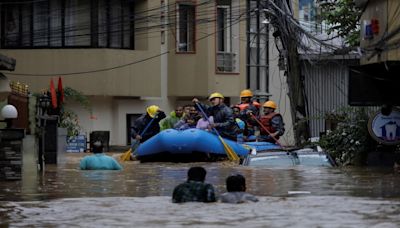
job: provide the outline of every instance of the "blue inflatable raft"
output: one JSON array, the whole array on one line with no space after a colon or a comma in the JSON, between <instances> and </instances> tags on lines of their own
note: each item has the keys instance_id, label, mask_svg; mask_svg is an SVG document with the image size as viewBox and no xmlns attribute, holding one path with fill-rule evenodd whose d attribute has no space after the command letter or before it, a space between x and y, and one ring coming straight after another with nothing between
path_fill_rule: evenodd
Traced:
<instances>
[{"instance_id":1,"label":"blue inflatable raft","mask_svg":"<svg viewBox=\"0 0 400 228\"><path fill-rule=\"evenodd\" d=\"M154 136L139 146L137 150L136 158L142 162L151 161L209 161L227 157L222 143L216 135L203 130L193 128L181 131L172 129L165 130ZM251 149L228 139L223 139L233 150L238 156L243 158L247 156Z\"/></svg>"}]
</instances>

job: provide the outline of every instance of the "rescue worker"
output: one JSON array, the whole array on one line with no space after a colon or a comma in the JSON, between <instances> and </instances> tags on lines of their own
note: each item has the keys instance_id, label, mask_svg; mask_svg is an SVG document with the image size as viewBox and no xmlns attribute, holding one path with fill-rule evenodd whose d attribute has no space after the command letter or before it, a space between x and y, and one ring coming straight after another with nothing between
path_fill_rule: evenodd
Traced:
<instances>
[{"instance_id":1,"label":"rescue worker","mask_svg":"<svg viewBox=\"0 0 400 228\"><path fill-rule=\"evenodd\" d=\"M282 115L274 111L278 108L277 107L276 103L272 101L268 101L263 104L264 113L265 114L260 117L260 122L261 122L263 126L260 126L260 141L264 141L274 143L279 139L279 137L283 135L285 130L283 120ZM263 128L265 127L268 131L268 132Z\"/></svg>"},{"instance_id":2,"label":"rescue worker","mask_svg":"<svg viewBox=\"0 0 400 228\"><path fill-rule=\"evenodd\" d=\"M174 128L174 125L179 121L182 119L184 111L182 106L177 106L179 107L176 107L175 111L172 111L169 116L160 121L160 130L162 131L168 129Z\"/></svg>"},{"instance_id":3,"label":"rescue worker","mask_svg":"<svg viewBox=\"0 0 400 228\"><path fill-rule=\"evenodd\" d=\"M232 109L224 104L224 96L220 93L213 93L209 96L209 100L213 106L204 105L206 104L201 104L197 98L194 98L192 101L200 106L204 111L207 116L213 116L214 120L214 124L210 124L210 128L215 128L221 136L232 140L236 141L236 136L239 131L238 127L235 121L233 114ZM196 104L196 109L199 109Z\"/></svg>"},{"instance_id":4,"label":"rescue worker","mask_svg":"<svg viewBox=\"0 0 400 228\"><path fill-rule=\"evenodd\" d=\"M239 105L238 103L238 107L240 108L241 112L245 114L246 112L246 111L250 110L255 116L258 116L259 114L259 109L261 105L258 102L254 101L253 100L253 94L251 90L246 89L241 91L240 96L241 101Z\"/></svg>"},{"instance_id":5,"label":"rescue worker","mask_svg":"<svg viewBox=\"0 0 400 228\"><path fill-rule=\"evenodd\" d=\"M246 89L241 91L240 95L241 103L237 105L240 109L240 119L244 121L246 124L246 128L244 132L244 135L248 138L254 138L253 136L255 132L254 126L256 125L255 121L247 114L251 113L257 117L259 117L259 110L261 105L257 102L253 100L253 94L251 90Z\"/></svg>"},{"instance_id":6,"label":"rescue worker","mask_svg":"<svg viewBox=\"0 0 400 228\"><path fill-rule=\"evenodd\" d=\"M166 117L165 113L157 106L156 105L152 105L146 108L146 113L144 114L134 121L134 123L132 127L132 138L137 141L144 142L153 136L159 133L160 129L159 122ZM153 118L155 118L154 120L145 132L143 132L146 127L150 122Z\"/></svg>"},{"instance_id":7,"label":"rescue worker","mask_svg":"<svg viewBox=\"0 0 400 228\"><path fill-rule=\"evenodd\" d=\"M80 162L80 169L83 170L122 170L122 167L114 158L103 153L103 147L101 142L100 141L96 141L93 145L93 152L94 154L90 156L85 156Z\"/></svg>"}]
</instances>

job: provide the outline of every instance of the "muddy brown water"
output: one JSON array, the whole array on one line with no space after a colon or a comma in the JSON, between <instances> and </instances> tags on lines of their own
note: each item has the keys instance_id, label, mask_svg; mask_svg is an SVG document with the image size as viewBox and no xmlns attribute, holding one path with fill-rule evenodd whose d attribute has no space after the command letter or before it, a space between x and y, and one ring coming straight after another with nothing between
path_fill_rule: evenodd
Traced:
<instances>
[{"instance_id":1,"label":"muddy brown water","mask_svg":"<svg viewBox=\"0 0 400 228\"><path fill-rule=\"evenodd\" d=\"M267 168L238 166L228 162L206 163L146 163L130 162L124 163L124 171L82 171L77 168L83 154L69 154L60 165L47 165L45 174L36 176L34 172L25 170L23 181L0 181L0 226L67 227L182 227L190 225L196 227L289 227L400 227L400 175L389 168L333 168L317 167ZM248 192L259 196L260 202L235 205L219 203L205 204L201 203L171 204L171 195L174 187L186 179L186 172L189 167L198 165L206 168L207 172L206 182L213 184L218 195L225 191L225 178L231 174L240 173L246 177Z\"/></svg>"}]
</instances>

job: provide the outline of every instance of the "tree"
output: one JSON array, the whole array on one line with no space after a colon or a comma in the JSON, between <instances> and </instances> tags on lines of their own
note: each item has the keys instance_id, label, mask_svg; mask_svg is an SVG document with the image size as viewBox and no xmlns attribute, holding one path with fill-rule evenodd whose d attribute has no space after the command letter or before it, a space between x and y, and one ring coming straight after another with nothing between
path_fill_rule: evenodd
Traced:
<instances>
[{"instance_id":1,"label":"tree","mask_svg":"<svg viewBox=\"0 0 400 228\"><path fill-rule=\"evenodd\" d=\"M326 22L329 26L327 31L329 35L330 34L335 32L339 37L343 37L348 45L353 46L359 46L360 42L360 24L359 20L363 11L363 10L356 7L354 0L331 0L329 1L325 1L320 3L320 7L321 11L320 16L321 16L321 20Z\"/></svg>"}]
</instances>

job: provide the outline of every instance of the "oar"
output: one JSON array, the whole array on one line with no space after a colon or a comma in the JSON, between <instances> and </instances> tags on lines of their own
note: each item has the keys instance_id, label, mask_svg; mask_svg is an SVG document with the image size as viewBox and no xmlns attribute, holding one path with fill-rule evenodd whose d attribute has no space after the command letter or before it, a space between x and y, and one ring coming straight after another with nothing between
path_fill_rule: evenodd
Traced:
<instances>
[{"instance_id":1,"label":"oar","mask_svg":"<svg viewBox=\"0 0 400 228\"><path fill-rule=\"evenodd\" d=\"M132 150L136 151L137 148L140 143L140 140L136 140L136 142L132 144L129 150L125 152L120 156L120 160L123 161L129 161L131 157L132 151ZM140 136L143 137L143 136L153 122L157 116L157 114L155 117L150 120L150 121L141 133Z\"/></svg>"},{"instance_id":2,"label":"oar","mask_svg":"<svg viewBox=\"0 0 400 228\"><path fill-rule=\"evenodd\" d=\"M240 159L236 153L233 150L224 140L219 133L215 128L214 126L213 128L214 132L216 133L219 139L223 145L225 151L229 159L233 161L239 161ZM197 102L196 104L197 106L203 115L207 120L210 125L211 125L211 123L207 115L202 108Z\"/></svg>"},{"instance_id":3,"label":"oar","mask_svg":"<svg viewBox=\"0 0 400 228\"><path fill-rule=\"evenodd\" d=\"M270 131L261 123L254 114L250 113L251 117L267 132L274 140L281 148L283 148L282 146L277 139L273 136L272 135Z\"/></svg>"}]
</instances>

